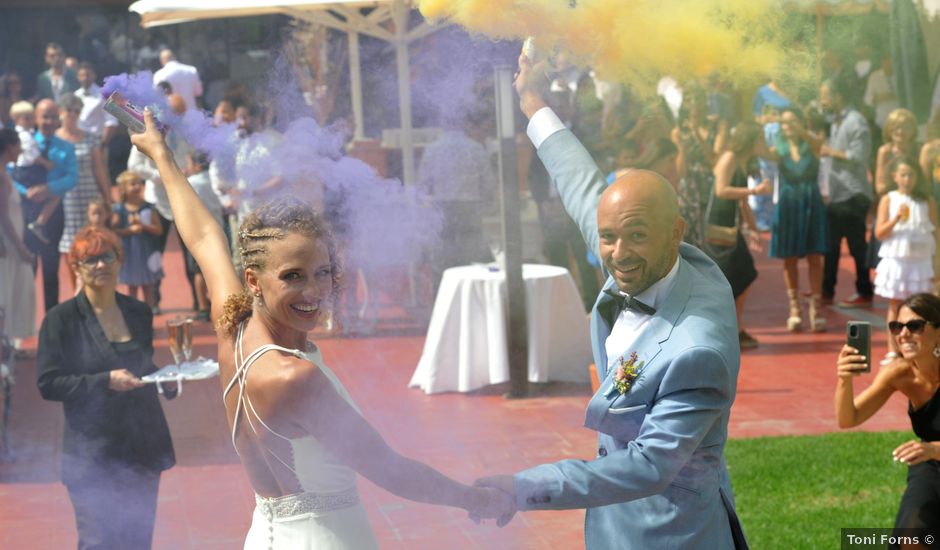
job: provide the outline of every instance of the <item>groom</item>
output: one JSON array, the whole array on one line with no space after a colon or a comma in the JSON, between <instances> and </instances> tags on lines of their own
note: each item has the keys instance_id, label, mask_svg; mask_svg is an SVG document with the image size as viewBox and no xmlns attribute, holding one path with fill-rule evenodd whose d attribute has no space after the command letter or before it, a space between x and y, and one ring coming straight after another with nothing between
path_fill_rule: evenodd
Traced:
<instances>
[{"instance_id":1,"label":"groom","mask_svg":"<svg viewBox=\"0 0 940 550\"><path fill-rule=\"evenodd\" d=\"M522 110L530 120L528 132L570 215L577 222L590 250L599 251L609 277L592 310L591 329L594 357L603 381L586 410L585 426L599 432L595 460L568 460L537 466L513 475L478 479L478 484L500 488L514 495L518 510L537 510L586 508L585 541L587 549L705 548L712 549L748 548L737 517L723 454L730 408L735 396L740 357L733 299L728 284L716 265L699 250L681 241L686 222L679 216L676 196L669 182L654 172L632 170L608 187L590 155L543 101L537 75L542 73L522 55L516 85Z\"/></svg>"}]
</instances>

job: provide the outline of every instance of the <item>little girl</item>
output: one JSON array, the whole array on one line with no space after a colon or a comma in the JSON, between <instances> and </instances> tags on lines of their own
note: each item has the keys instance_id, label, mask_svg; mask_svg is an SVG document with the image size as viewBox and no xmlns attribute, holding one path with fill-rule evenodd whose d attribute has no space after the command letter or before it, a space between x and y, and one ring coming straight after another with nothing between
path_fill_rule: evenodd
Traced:
<instances>
[{"instance_id":1,"label":"little girl","mask_svg":"<svg viewBox=\"0 0 940 550\"><path fill-rule=\"evenodd\" d=\"M154 285L159 283L162 276L162 260L159 248L159 239L162 229L161 223L152 204L148 203L144 200L144 179L134 171L125 171L117 177L121 202L113 207L111 225L116 234L122 237L124 259L119 275L119 282L128 285L128 294L133 297L137 297L137 289L141 290L141 300L154 308Z\"/></svg>"},{"instance_id":2,"label":"little girl","mask_svg":"<svg viewBox=\"0 0 940 550\"><path fill-rule=\"evenodd\" d=\"M915 294L934 291L933 255L936 248L937 206L926 186L916 160L903 156L896 159L890 166L891 185L897 187L883 196L878 207L875 236L882 241L875 281L875 294L889 299L887 323L897 320L899 306L907 298ZM894 338L888 337L889 351L881 364L886 365L898 356Z\"/></svg>"},{"instance_id":3,"label":"little girl","mask_svg":"<svg viewBox=\"0 0 940 550\"><path fill-rule=\"evenodd\" d=\"M104 200L100 199L96 199L89 203L87 208L86 215L87 216L86 225L90 227L103 228L111 229L111 212Z\"/></svg>"}]
</instances>

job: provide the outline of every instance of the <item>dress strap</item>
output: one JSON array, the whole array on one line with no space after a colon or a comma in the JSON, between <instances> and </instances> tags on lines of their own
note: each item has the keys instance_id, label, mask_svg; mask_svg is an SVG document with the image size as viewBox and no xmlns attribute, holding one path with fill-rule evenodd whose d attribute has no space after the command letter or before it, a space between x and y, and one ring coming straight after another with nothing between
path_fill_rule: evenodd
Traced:
<instances>
[{"instance_id":1,"label":"dress strap","mask_svg":"<svg viewBox=\"0 0 940 550\"><path fill-rule=\"evenodd\" d=\"M284 440L289 441L291 439L274 430L263 421L256 411L246 391L247 378L248 370L261 355L271 350L276 350L292 354L299 358L306 359L304 353L299 350L286 348L273 344L265 344L257 348L246 358L243 351L243 337L245 322L241 322L238 328L235 349L235 365L236 369L233 377L227 386L223 394L223 400L237 383L239 389L232 431L232 444L238 454L238 450L235 445L238 427L238 422L243 408L246 410L246 419L254 433L258 433L251 418L252 414L267 431ZM271 454L280 462L293 471L289 465L268 449Z\"/></svg>"}]
</instances>

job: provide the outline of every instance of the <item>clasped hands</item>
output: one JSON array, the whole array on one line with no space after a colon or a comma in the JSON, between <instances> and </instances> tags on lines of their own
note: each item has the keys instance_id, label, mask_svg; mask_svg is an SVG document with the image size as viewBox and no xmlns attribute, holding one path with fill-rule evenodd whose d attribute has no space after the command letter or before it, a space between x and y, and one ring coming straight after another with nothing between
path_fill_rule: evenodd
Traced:
<instances>
[{"instance_id":1,"label":"clasped hands","mask_svg":"<svg viewBox=\"0 0 940 550\"><path fill-rule=\"evenodd\" d=\"M478 524L484 519L497 519L497 526L502 527L509 523L514 516L517 510L515 502L514 484L512 476L503 475L480 478L474 482L475 496L474 501L468 509L469 517Z\"/></svg>"}]
</instances>

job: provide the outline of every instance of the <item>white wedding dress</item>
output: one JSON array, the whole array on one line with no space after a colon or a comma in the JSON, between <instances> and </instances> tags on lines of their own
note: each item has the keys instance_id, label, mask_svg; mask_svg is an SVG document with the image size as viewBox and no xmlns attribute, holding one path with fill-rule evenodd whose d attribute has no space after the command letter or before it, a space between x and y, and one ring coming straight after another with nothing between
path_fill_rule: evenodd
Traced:
<instances>
[{"instance_id":1,"label":"white wedding dress","mask_svg":"<svg viewBox=\"0 0 940 550\"><path fill-rule=\"evenodd\" d=\"M0 229L0 247L7 251L0 258L0 309L5 310L6 318L2 331L10 338L26 338L35 334L35 274L30 263L22 259L12 241ZM21 200L17 191L10 184L8 194L8 211L0 214L8 216L19 239L22 239L24 225L21 210Z\"/></svg>"},{"instance_id":2,"label":"white wedding dress","mask_svg":"<svg viewBox=\"0 0 940 550\"><path fill-rule=\"evenodd\" d=\"M267 498L256 495L256 505L251 526L245 542L244 550L279 549L301 550L314 549L332 550L337 549L360 550L377 549L378 545L367 516L360 502L356 487L355 472L342 464L313 437L287 438L269 428L255 411L246 392L247 373L255 360L267 351L276 350L287 352L314 363L329 379L336 390L351 406L356 407L347 392L333 373L323 364L320 352L315 349L304 352L269 344L261 346L245 357L242 350L243 323L239 328L236 343L236 373L226 389L223 397L238 383L239 397L232 437L234 446L239 416L243 410L252 429L256 429L254 419L263 429L288 442L292 451L291 456L281 457L269 449L264 449L277 461L294 473L302 492L274 498Z\"/></svg>"}]
</instances>

